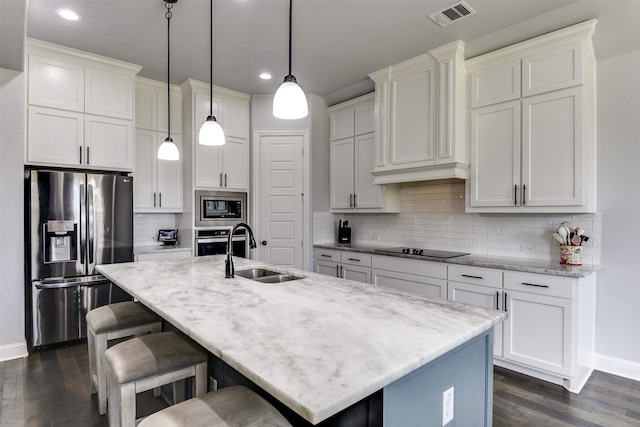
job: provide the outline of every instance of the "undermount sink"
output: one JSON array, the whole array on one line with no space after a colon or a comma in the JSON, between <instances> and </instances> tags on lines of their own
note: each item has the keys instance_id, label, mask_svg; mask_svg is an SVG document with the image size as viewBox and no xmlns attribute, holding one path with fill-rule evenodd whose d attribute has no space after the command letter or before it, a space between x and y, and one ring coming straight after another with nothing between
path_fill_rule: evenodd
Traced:
<instances>
[{"instance_id":1,"label":"undermount sink","mask_svg":"<svg viewBox=\"0 0 640 427\"><path fill-rule=\"evenodd\" d=\"M250 279L264 283L280 283L289 281L294 280L302 279L302 277L292 275L271 270L264 269L260 268L251 268L253 269L240 270L235 272L235 275L245 278Z\"/></svg>"}]
</instances>

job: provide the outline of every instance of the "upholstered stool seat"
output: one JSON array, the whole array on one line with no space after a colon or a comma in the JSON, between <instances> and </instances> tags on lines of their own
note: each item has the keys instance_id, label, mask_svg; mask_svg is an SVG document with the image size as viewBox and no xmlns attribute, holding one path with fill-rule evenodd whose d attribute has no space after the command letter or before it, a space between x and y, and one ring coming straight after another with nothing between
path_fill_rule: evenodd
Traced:
<instances>
[{"instance_id":1,"label":"upholstered stool seat","mask_svg":"<svg viewBox=\"0 0 640 427\"><path fill-rule=\"evenodd\" d=\"M97 392L100 415L106 414L107 408L107 387L106 368L104 360L104 356L109 341L131 336L161 331L161 319L141 304L129 301L102 306L91 310L86 316L91 390L92 394Z\"/></svg>"},{"instance_id":2,"label":"upholstered stool seat","mask_svg":"<svg viewBox=\"0 0 640 427\"><path fill-rule=\"evenodd\" d=\"M290 423L271 405L255 393L243 386L234 386L221 389L183 402L160 411L142 420L138 427L291 427Z\"/></svg>"},{"instance_id":3,"label":"upholstered stool seat","mask_svg":"<svg viewBox=\"0 0 640 427\"><path fill-rule=\"evenodd\" d=\"M196 377L193 385L195 397L206 393L207 359L206 352L195 344L182 338L176 332L160 332L131 339L115 345L106 351L105 358L108 367L109 411L109 426L135 427L136 423L136 394L166 384L173 383L192 377ZM174 386L174 399L178 393Z\"/></svg>"}]
</instances>

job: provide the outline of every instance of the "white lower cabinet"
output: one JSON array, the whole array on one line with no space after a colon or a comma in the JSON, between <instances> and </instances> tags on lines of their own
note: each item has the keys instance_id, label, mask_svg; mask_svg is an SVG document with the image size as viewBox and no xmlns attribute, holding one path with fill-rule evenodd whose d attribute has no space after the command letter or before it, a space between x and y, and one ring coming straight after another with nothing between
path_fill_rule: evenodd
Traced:
<instances>
[{"instance_id":1,"label":"white lower cabinet","mask_svg":"<svg viewBox=\"0 0 640 427\"><path fill-rule=\"evenodd\" d=\"M595 274L585 278L574 278L508 271L470 266L448 265L448 299L486 308L491 308L508 312L508 319L494 328L494 364L562 385L572 392L579 392L586 382L593 369L595 325Z\"/></svg>"},{"instance_id":2,"label":"white lower cabinet","mask_svg":"<svg viewBox=\"0 0 640 427\"><path fill-rule=\"evenodd\" d=\"M372 276L371 261L372 255L355 252L324 249L315 249L315 272L327 275L370 284Z\"/></svg>"},{"instance_id":3,"label":"white lower cabinet","mask_svg":"<svg viewBox=\"0 0 640 427\"><path fill-rule=\"evenodd\" d=\"M419 294L434 298L447 298L447 266L443 263L375 255L372 258L372 283L376 285Z\"/></svg>"}]
</instances>

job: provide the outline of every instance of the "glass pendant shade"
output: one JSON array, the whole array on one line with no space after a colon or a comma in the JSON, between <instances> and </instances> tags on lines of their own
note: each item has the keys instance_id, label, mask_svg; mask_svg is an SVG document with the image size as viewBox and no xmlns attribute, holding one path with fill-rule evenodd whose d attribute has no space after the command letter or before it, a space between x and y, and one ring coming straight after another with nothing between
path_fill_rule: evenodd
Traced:
<instances>
[{"instance_id":1,"label":"glass pendant shade","mask_svg":"<svg viewBox=\"0 0 640 427\"><path fill-rule=\"evenodd\" d=\"M159 147L157 157L162 160L169 160L174 161L179 160L179 151L177 147L171 137L167 137L164 141Z\"/></svg>"},{"instance_id":2,"label":"glass pendant shade","mask_svg":"<svg viewBox=\"0 0 640 427\"><path fill-rule=\"evenodd\" d=\"M284 80L275 93L273 103L273 115L278 118L283 119L299 119L308 116L308 106L306 97L303 90L297 83L295 77L291 75L287 75Z\"/></svg>"},{"instance_id":3,"label":"glass pendant shade","mask_svg":"<svg viewBox=\"0 0 640 427\"><path fill-rule=\"evenodd\" d=\"M210 115L202 125L199 131L199 138L198 142L202 145L213 146L220 146L225 144L225 135L223 129L217 121L215 117Z\"/></svg>"}]
</instances>

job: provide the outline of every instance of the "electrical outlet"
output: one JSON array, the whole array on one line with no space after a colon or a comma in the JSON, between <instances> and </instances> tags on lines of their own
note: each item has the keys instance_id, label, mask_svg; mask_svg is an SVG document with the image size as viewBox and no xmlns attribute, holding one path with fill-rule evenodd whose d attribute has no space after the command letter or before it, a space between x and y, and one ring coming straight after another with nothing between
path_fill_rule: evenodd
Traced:
<instances>
[{"instance_id":1,"label":"electrical outlet","mask_svg":"<svg viewBox=\"0 0 640 427\"><path fill-rule=\"evenodd\" d=\"M443 394L443 421L442 425L445 426L454 419L454 388L453 386L447 390Z\"/></svg>"},{"instance_id":2,"label":"electrical outlet","mask_svg":"<svg viewBox=\"0 0 640 427\"><path fill-rule=\"evenodd\" d=\"M521 245L522 252L535 252L535 245L532 243L522 243L522 247Z\"/></svg>"}]
</instances>

